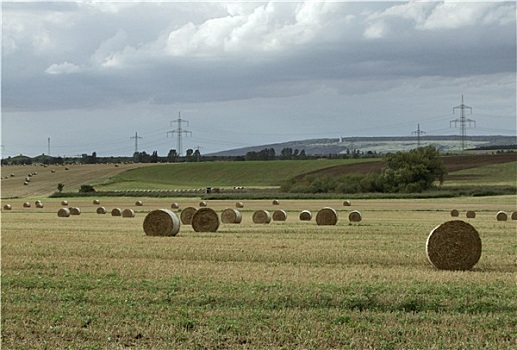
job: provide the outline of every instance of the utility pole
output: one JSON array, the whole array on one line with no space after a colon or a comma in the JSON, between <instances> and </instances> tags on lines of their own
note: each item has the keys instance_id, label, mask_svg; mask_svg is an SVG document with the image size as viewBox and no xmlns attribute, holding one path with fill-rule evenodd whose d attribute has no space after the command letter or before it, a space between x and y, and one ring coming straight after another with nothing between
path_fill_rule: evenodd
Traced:
<instances>
[{"instance_id":1,"label":"utility pole","mask_svg":"<svg viewBox=\"0 0 517 350\"><path fill-rule=\"evenodd\" d=\"M472 123L474 123L474 128L476 124L475 120L470 119L465 117L465 111L468 110L470 111L470 114L472 114L472 108L464 104L463 94L461 104L453 108L453 114L455 114L456 109L460 109L460 118L450 121L450 125L452 128L452 123L454 123L456 128L458 123L460 124L461 145L462 153L465 149L466 137L467 122L470 128Z\"/></svg>"},{"instance_id":2,"label":"utility pole","mask_svg":"<svg viewBox=\"0 0 517 350\"><path fill-rule=\"evenodd\" d=\"M178 126L177 129L172 130L167 132L167 136L169 133L172 134L171 138L174 134L178 134L178 156L181 156L182 152L182 138L183 132L187 137L190 133L192 136L192 132L187 130L183 130L182 127L182 122L186 122L188 127L189 124L187 120L181 119L180 112L178 112L178 119L173 121L171 121L171 127L174 122L177 122Z\"/></svg>"},{"instance_id":3,"label":"utility pole","mask_svg":"<svg viewBox=\"0 0 517 350\"><path fill-rule=\"evenodd\" d=\"M417 147L420 148L421 144L420 140L420 136L425 134L425 132L421 130L420 131L420 126L418 123L417 128L417 130L412 132L412 134L417 135Z\"/></svg>"},{"instance_id":4,"label":"utility pole","mask_svg":"<svg viewBox=\"0 0 517 350\"><path fill-rule=\"evenodd\" d=\"M50 136L48 139L48 154L46 154L50 156Z\"/></svg>"},{"instance_id":5,"label":"utility pole","mask_svg":"<svg viewBox=\"0 0 517 350\"><path fill-rule=\"evenodd\" d=\"M139 137L137 133L138 132L135 132L135 136L131 137L130 136L130 140L134 139L135 141L135 152L133 153L138 153L138 139L142 139L142 137Z\"/></svg>"}]
</instances>

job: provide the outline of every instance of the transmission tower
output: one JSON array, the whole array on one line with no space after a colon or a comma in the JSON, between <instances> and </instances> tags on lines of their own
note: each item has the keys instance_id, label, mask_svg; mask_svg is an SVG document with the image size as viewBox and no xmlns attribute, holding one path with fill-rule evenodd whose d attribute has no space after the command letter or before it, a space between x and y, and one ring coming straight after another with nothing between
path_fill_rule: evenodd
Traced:
<instances>
[{"instance_id":1,"label":"transmission tower","mask_svg":"<svg viewBox=\"0 0 517 350\"><path fill-rule=\"evenodd\" d=\"M138 153L138 139L142 139L142 137L138 136L137 132L135 132L135 136L131 137L130 136L130 140L135 140L135 153Z\"/></svg>"},{"instance_id":2,"label":"transmission tower","mask_svg":"<svg viewBox=\"0 0 517 350\"><path fill-rule=\"evenodd\" d=\"M450 125L452 128L452 123L454 123L456 128L459 122L460 127L461 143L461 148L463 152L465 150L467 122L470 128L473 122L475 128L476 125L476 121L465 117L465 111L468 110L470 111L470 114L472 114L472 108L464 104L463 94L460 106L453 107L453 115L458 108L460 111L460 118L450 121Z\"/></svg>"},{"instance_id":3,"label":"transmission tower","mask_svg":"<svg viewBox=\"0 0 517 350\"><path fill-rule=\"evenodd\" d=\"M177 122L178 126L177 129L172 130L167 132L167 136L169 133L173 135L176 134L178 135L178 151L178 155L181 156L182 152L182 136L184 133L186 137L188 134L192 135L192 132L187 130L183 130L182 127L182 123L187 123L187 127L189 125L188 121L181 118L180 112L178 112L178 119L173 121L171 121L171 127L174 122Z\"/></svg>"},{"instance_id":4,"label":"transmission tower","mask_svg":"<svg viewBox=\"0 0 517 350\"><path fill-rule=\"evenodd\" d=\"M421 142L420 136L426 134L424 131L420 130L420 126L418 123L417 128L417 130L412 132L413 135L417 135L417 147L420 148Z\"/></svg>"}]
</instances>

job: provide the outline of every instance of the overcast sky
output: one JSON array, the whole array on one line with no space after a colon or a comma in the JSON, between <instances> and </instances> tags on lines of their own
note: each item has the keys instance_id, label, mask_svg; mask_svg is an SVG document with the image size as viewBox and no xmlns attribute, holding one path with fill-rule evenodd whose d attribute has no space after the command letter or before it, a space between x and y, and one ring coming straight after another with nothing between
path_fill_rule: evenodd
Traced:
<instances>
[{"instance_id":1,"label":"overcast sky","mask_svg":"<svg viewBox=\"0 0 517 350\"><path fill-rule=\"evenodd\" d=\"M476 121L476 127L467 130L467 135L516 135L516 2L351 2L295 1L247 2L166 2L68 1L36 2L2 1L2 156L47 154L49 137L51 155L75 155L96 152L98 156L132 155L135 149L134 135L138 135L138 150L163 155L178 147L178 128L192 133L182 133L182 151L199 148L202 154L236 148L303 139L357 136L409 136L418 126L429 135L451 135L460 133L449 122L461 116L452 108L461 104L461 95L473 111L467 117ZM179 111L185 122L178 126Z\"/></svg>"}]
</instances>

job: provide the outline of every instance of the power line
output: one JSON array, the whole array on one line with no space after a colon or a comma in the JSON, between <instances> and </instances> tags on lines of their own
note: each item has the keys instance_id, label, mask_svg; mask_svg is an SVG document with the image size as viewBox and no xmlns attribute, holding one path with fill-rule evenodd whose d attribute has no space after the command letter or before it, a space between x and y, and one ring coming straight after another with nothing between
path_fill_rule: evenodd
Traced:
<instances>
[{"instance_id":1,"label":"power line","mask_svg":"<svg viewBox=\"0 0 517 350\"><path fill-rule=\"evenodd\" d=\"M452 123L454 123L456 128L458 123L460 124L461 146L462 151L466 150L465 149L466 138L466 134L467 122L470 128L472 123L476 124L475 120L469 119L465 117L465 111L468 110L470 111L470 114L472 114L472 108L464 104L463 94L461 104L453 108L453 114L455 114L456 109L460 109L460 118L450 121L450 127L452 127Z\"/></svg>"},{"instance_id":2,"label":"power line","mask_svg":"<svg viewBox=\"0 0 517 350\"><path fill-rule=\"evenodd\" d=\"M172 123L177 122L178 126L177 129L172 130L167 132L167 136L169 133L173 136L174 134L178 134L178 155L180 155L181 157L182 151L182 138L183 132L187 137L189 133L192 136L192 132L187 130L183 130L182 127L182 123L187 123L187 127L189 125L188 121L181 118L180 112L178 112L178 119L170 122L172 127Z\"/></svg>"},{"instance_id":3,"label":"power line","mask_svg":"<svg viewBox=\"0 0 517 350\"><path fill-rule=\"evenodd\" d=\"M420 148L420 136L426 134L424 131L420 130L420 126L418 123L417 128L417 130L412 132L412 134L417 135L417 147Z\"/></svg>"},{"instance_id":4,"label":"power line","mask_svg":"<svg viewBox=\"0 0 517 350\"><path fill-rule=\"evenodd\" d=\"M139 133L135 132L135 136L131 137L130 136L130 140L134 139L135 141L135 153L138 153L138 139L142 139L142 137L138 136L138 134Z\"/></svg>"}]
</instances>

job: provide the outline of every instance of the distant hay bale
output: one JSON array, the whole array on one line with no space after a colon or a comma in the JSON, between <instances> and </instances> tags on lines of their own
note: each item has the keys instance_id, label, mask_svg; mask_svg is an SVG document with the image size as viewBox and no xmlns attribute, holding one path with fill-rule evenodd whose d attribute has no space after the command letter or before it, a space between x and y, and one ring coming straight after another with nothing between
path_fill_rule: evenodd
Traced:
<instances>
[{"instance_id":1,"label":"distant hay bale","mask_svg":"<svg viewBox=\"0 0 517 350\"><path fill-rule=\"evenodd\" d=\"M338 219L337 214L337 212L332 208L327 207L322 209L317 213L316 217L316 221L318 225L334 225L336 224Z\"/></svg>"},{"instance_id":2,"label":"distant hay bale","mask_svg":"<svg viewBox=\"0 0 517 350\"><path fill-rule=\"evenodd\" d=\"M513 212L511 216L512 221L513 220L517 220L517 211L515 212Z\"/></svg>"},{"instance_id":3,"label":"distant hay bale","mask_svg":"<svg viewBox=\"0 0 517 350\"><path fill-rule=\"evenodd\" d=\"M343 202L343 206L351 206L351 201L350 200L346 200Z\"/></svg>"},{"instance_id":4,"label":"distant hay bale","mask_svg":"<svg viewBox=\"0 0 517 350\"><path fill-rule=\"evenodd\" d=\"M180 229L180 221L175 213L168 209L156 209L158 210L153 210L147 214L144 220L143 224L143 228L146 235L151 236L176 236Z\"/></svg>"},{"instance_id":5,"label":"distant hay bale","mask_svg":"<svg viewBox=\"0 0 517 350\"><path fill-rule=\"evenodd\" d=\"M143 206L143 202L140 200L139 200L135 202L135 206Z\"/></svg>"},{"instance_id":6,"label":"distant hay bale","mask_svg":"<svg viewBox=\"0 0 517 350\"><path fill-rule=\"evenodd\" d=\"M114 216L121 216L122 214L122 212L120 208L113 208L111 211L111 215Z\"/></svg>"},{"instance_id":7,"label":"distant hay bale","mask_svg":"<svg viewBox=\"0 0 517 350\"><path fill-rule=\"evenodd\" d=\"M350 212L348 217L350 222L360 222L362 220L362 216L360 212L356 210Z\"/></svg>"},{"instance_id":8,"label":"distant hay bale","mask_svg":"<svg viewBox=\"0 0 517 350\"><path fill-rule=\"evenodd\" d=\"M81 212L80 208L76 207L72 207L71 209L70 207L70 214L73 215L80 215L81 213Z\"/></svg>"},{"instance_id":9,"label":"distant hay bale","mask_svg":"<svg viewBox=\"0 0 517 350\"><path fill-rule=\"evenodd\" d=\"M299 218L302 221L310 221L312 218L312 213L308 210L304 210L300 213Z\"/></svg>"},{"instance_id":10,"label":"distant hay bale","mask_svg":"<svg viewBox=\"0 0 517 350\"><path fill-rule=\"evenodd\" d=\"M219 217L217 213L213 209L209 208L201 208L196 211L192 217L192 221L191 223L193 228L195 232L216 232L219 227Z\"/></svg>"},{"instance_id":11,"label":"distant hay bale","mask_svg":"<svg viewBox=\"0 0 517 350\"><path fill-rule=\"evenodd\" d=\"M274 205L278 205L281 203L279 201L275 199L275 200L272 201L272 204Z\"/></svg>"},{"instance_id":12,"label":"distant hay bale","mask_svg":"<svg viewBox=\"0 0 517 350\"><path fill-rule=\"evenodd\" d=\"M96 199L94 199L93 202L94 205L99 205L100 204L100 200Z\"/></svg>"},{"instance_id":13,"label":"distant hay bale","mask_svg":"<svg viewBox=\"0 0 517 350\"><path fill-rule=\"evenodd\" d=\"M461 220L453 220L441 224L433 229L427 239L426 246L426 252L428 260L435 267L442 270L469 270L478 262L481 256L482 245L480 236L476 229L471 225Z\"/></svg>"},{"instance_id":14,"label":"distant hay bale","mask_svg":"<svg viewBox=\"0 0 517 350\"><path fill-rule=\"evenodd\" d=\"M122 212L122 217L125 218L131 218L135 217L135 213L134 210L130 209L124 209Z\"/></svg>"},{"instance_id":15,"label":"distant hay bale","mask_svg":"<svg viewBox=\"0 0 517 350\"><path fill-rule=\"evenodd\" d=\"M227 208L222 211L221 216L221 222L227 224L225 223L232 224L237 224L241 223L242 219L242 215L241 212L235 209L231 208Z\"/></svg>"},{"instance_id":16,"label":"distant hay bale","mask_svg":"<svg viewBox=\"0 0 517 350\"><path fill-rule=\"evenodd\" d=\"M181 211L180 217L181 221L182 224L189 225L192 223L192 218L195 213L198 209L193 207L187 207Z\"/></svg>"},{"instance_id":17,"label":"distant hay bale","mask_svg":"<svg viewBox=\"0 0 517 350\"><path fill-rule=\"evenodd\" d=\"M29 182L28 181L24 181L24 185L29 185Z\"/></svg>"},{"instance_id":18,"label":"distant hay bale","mask_svg":"<svg viewBox=\"0 0 517 350\"><path fill-rule=\"evenodd\" d=\"M69 217L71 214L70 209L68 208L60 208L57 213L58 217Z\"/></svg>"},{"instance_id":19,"label":"distant hay bale","mask_svg":"<svg viewBox=\"0 0 517 350\"><path fill-rule=\"evenodd\" d=\"M31 206L30 202L24 202L23 205L24 208L30 208Z\"/></svg>"},{"instance_id":20,"label":"distant hay bale","mask_svg":"<svg viewBox=\"0 0 517 350\"><path fill-rule=\"evenodd\" d=\"M106 214L107 212L106 208L104 207L99 207L96 209L96 213L99 214Z\"/></svg>"},{"instance_id":21,"label":"distant hay bale","mask_svg":"<svg viewBox=\"0 0 517 350\"><path fill-rule=\"evenodd\" d=\"M258 210L256 211L255 211L252 217L252 221L255 223L260 224L267 224L271 222L271 215L269 211L265 210Z\"/></svg>"},{"instance_id":22,"label":"distant hay bale","mask_svg":"<svg viewBox=\"0 0 517 350\"><path fill-rule=\"evenodd\" d=\"M277 210L273 212L272 217L273 221L286 221L287 217L287 215L285 211L283 210Z\"/></svg>"},{"instance_id":23,"label":"distant hay bale","mask_svg":"<svg viewBox=\"0 0 517 350\"><path fill-rule=\"evenodd\" d=\"M12 205L10 204L5 204L3 207L4 210L10 210L12 209Z\"/></svg>"},{"instance_id":24,"label":"distant hay bale","mask_svg":"<svg viewBox=\"0 0 517 350\"><path fill-rule=\"evenodd\" d=\"M174 209L178 209L180 208L179 204L174 202L174 203L171 204L171 208Z\"/></svg>"},{"instance_id":25,"label":"distant hay bale","mask_svg":"<svg viewBox=\"0 0 517 350\"><path fill-rule=\"evenodd\" d=\"M475 211L469 210L468 212L467 210L466 217L469 218L475 218L476 216L476 215Z\"/></svg>"},{"instance_id":26,"label":"distant hay bale","mask_svg":"<svg viewBox=\"0 0 517 350\"><path fill-rule=\"evenodd\" d=\"M244 203L242 202L237 202L236 204L236 208L244 208Z\"/></svg>"},{"instance_id":27,"label":"distant hay bale","mask_svg":"<svg viewBox=\"0 0 517 350\"><path fill-rule=\"evenodd\" d=\"M453 217L458 217L459 215L459 211L455 209L453 209L452 211L451 209L450 215Z\"/></svg>"},{"instance_id":28,"label":"distant hay bale","mask_svg":"<svg viewBox=\"0 0 517 350\"><path fill-rule=\"evenodd\" d=\"M499 211L496 216L497 221L507 221L508 217L507 213L503 211Z\"/></svg>"},{"instance_id":29,"label":"distant hay bale","mask_svg":"<svg viewBox=\"0 0 517 350\"><path fill-rule=\"evenodd\" d=\"M38 200L38 201L35 202L36 209L37 208L43 208L44 206L42 202Z\"/></svg>"},{"instance_id":30,"label":"distant hay bale","mask_svg":"<svg viewBox=\"0 0 517 350\"><path fill-rule=\"evenodd\" d=\"M61 200L61 205L65 206L69 206L67 205L69 204L67 200L63 200L62 202Z\"/></svg>"},{"instance_id":31,"label":"distant hay bale","mask_svg":"<svg viewBox=\"0 0 517 350\"><path fill-rule=\"evenodd\" d=\"M199 206L202 207L207 207L207 205L208 205L206 201L200 201Z\"/></svg>"}]
</instances>

